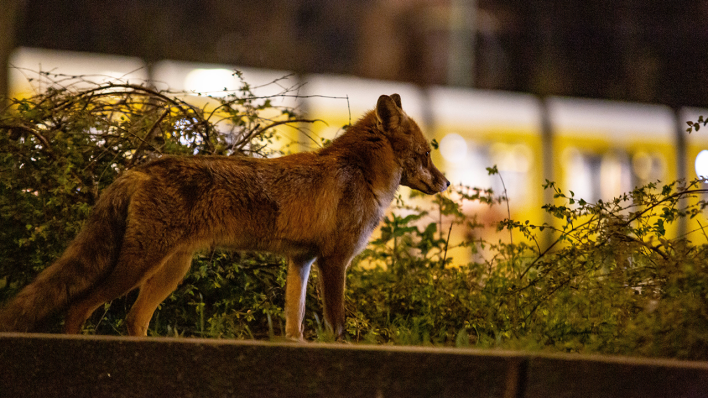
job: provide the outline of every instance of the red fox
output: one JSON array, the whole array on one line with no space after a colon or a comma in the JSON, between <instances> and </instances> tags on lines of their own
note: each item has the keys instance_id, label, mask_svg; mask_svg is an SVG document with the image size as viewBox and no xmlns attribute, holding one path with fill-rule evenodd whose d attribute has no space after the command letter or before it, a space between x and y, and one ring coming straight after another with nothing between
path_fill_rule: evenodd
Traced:
<instances>
[{"instance_id":1,"label":"red fox","mask_svg":"<svg viewBox=\"0 0 708 398\"><path fill-rule=\"evenodd\" d=\"M158 305L175 289L189 269L194 251L209 247L220 247L238 250L268 251L286 256L288 261L285 308L287 339L302 340L307 282L312 264L316 261L322 280L325 325L339 338L343 337L345 320L344 303L345 272L354 256L362 250L392 200L399 185L404 185L428 194L443 192L451 184L431 162L429 145L415 121L402 110L400 95L379 97L376 107L326 147L314 152L301 153L270 159L207 156L185 157L164 157L127 171L103 192L84 227L59 259L44 271L0 311L0 331L31 331L39 321L55 311L67 310L64 331L71 334L78 333L86 319L102 304L139 287L139 294L126 319L129 335L146 336L149 322Z\"/></svg>"}]
</instances>

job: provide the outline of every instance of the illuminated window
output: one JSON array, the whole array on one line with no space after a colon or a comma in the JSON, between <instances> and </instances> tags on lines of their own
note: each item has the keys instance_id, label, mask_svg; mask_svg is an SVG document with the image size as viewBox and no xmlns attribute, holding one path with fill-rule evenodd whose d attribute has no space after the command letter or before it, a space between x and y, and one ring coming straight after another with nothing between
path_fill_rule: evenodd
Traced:
<instances>
[{"instance_id":1,"label":"illuminated window","mask_svg":"<svg viewBox=\"0 0 708 398\"><path fill-rule=\"evenodd\" d=\"M635 180L634 186L641 186L653 181L662 180L666 179L667 162L663 154L659 153L649 153L642 151L638 151L632 156L631 165Z\"/></svg>"},{"instance_id":2,"label":"illuminated window","mask_svg":"<svg viewBox=\"0 0 708 398\"><path fill-rule=\"evenodd\" d=\"M571 147L564 150L561 157L564 179L563 184L561 188L565 191L573 191L576 198L581 198L587 201L595 201L599 198L594 185L593 176L594 162L593 156L581 153L577 148Z\"/></svg>"},{"instance_id":3,"label":"illuminated window","mask_svg":"<svg viewBox=\"0 0 708 398\"><path fill-rule=\"evenodd\" d=\"M477 145L472 140L467 140L460 135L454 132L446 135L441 139L439 148L444 162L440 166L452 184L459 184L476 187L489 187L493 184L485 168L491 166L486 147Z\"/></svg>"},{"instance_id":4,"label":"illuminated window","mask_svg":"<svg viewBox=\"0 0 708 398\"><path fill-rule=\"evenodd\" d=\"M489 148L490 165L497 165L506 187L509 198L513 200L528 200L529 184L530 180L528 176L532 163L532 151L527 145L519 144L493 143ZM500 192L504 189L498 178L494 178L492 186L495 192Z\"/></svg>"},{"instance_id":5,"label":"illuminated window","mask_svg":"<svg viewBox=\"0 0 708 398\"><path fill-rule=\"evenodd\" d=\"M574 191L575 198L581 198L593 203L600 199L608 201L620 196L632 189L632 176L629 158L623 153L615 151L607 152L601 155L582 152L576 148L570 147L563 152L562 160L564 175L564 190Z\"/></svg>"},{"instance_id":6,"label":"illuminated window","mask_svg":"<svg viewBox=\"0 0 708 398\"><path fill-rule=\"evenodd\" d=\"M616 152L608 152L602 156L600 164L599 182L600 190L600 198L607 201L619 197L632 189L631 178L631 170L629 165L629 161L626 155Z\"/></svg>"},{"instance_id":7,"label":"illuminated window","mask_svg":"<svg viewBox=\"0 0 708 398\"><path fill-rule=\"evenodd\" d=\"M528 145L516 143L510 144L499 142L480 145L455 133L449 133L440 140L440 153L443 159L441 168L452 183L484 188L491 187L496 193L501 194L504 188L498 176L489 176L486 168L496 165L504 181L509 198L514 201L527 201L531 180L528 176L533 164L533 154Z\"/></svg>"}]
</instances>

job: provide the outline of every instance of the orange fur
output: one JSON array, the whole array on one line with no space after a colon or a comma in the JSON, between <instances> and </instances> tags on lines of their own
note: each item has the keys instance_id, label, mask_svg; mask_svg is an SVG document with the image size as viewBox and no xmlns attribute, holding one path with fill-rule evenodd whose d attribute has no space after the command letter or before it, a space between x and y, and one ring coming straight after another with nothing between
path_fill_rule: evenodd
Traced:
<instances>
[{"instance_id":1,"label":"orange fur","mask_svg":"<svg viewBox=\"0 0 708 398\"><path fill-rule=\"evenodd\" d=\"M339 337L344 331L344 292L345 272L352 258L361 251L401 184L432 194L445 190L450 184L430 161L430 148L416 123L403 112L399 95L380 96L375 110L368 113L329 146L313 153L303 153L272 159L233 157L166 157L125 172L103 193L85 227L60 258L0 311L0 331L27 331L52 311L68 308L65 326L66 333L78 333L83 323L97 307L138 287L140 293L127 318L129 335L145 335L154 310L176 287L188 270L194 250L216 246L240 250L260 250L283 254L289 259L286 292L286 336L301 340L306 285L311 265L316 261L322 276L326 325Z\"/></svg>"}]
</instances>

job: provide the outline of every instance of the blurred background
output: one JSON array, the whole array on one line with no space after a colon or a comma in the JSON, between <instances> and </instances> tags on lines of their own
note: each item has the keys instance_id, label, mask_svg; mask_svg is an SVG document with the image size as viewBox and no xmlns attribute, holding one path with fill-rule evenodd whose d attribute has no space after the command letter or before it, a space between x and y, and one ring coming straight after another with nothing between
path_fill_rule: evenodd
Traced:
<instances>
[{"instance_id":1,"label":"blurred background","mask_svg":"<svg viewBox=\"0 0 708 398\"><path fill-rule=\"evenodd\" d=\"M708 106L708 50L708 2L701 0L595 0L355 0L280 0L246 1L225 0L159 1L129 0L2 0L2 54L5 62L13 47L27 47L135 56L149 63L166 59L250 66L307 73L334 73L409 82L422 85L439 84L516 91L545 95L581 96L666 104L670 106Z\"/></svg>"},{"instance_id":2,"label":"blurred background","mask_svg":"<svg viewBox=\"0 0 708 398\"><path fill-rule=\"evenodd\" d=\"M121 0L0 0L0 60L9 69L0 75L0 93L16 95L31 91L25 70L36 70L150 80L179 90L214 91L235 86L230 71L237 67L254 86L288 75L278 86L298 87L298 94L346 97L348 102L319 97L294 99L290 104L313 116L327 120L330 127L313 127L313 134L332 138L348 120L373 107L379 94L401 93L405 110L419 121L441 145L434 159L454 183L501 189L499 181L488 176L484 168L497 164L506 183L514 216L543 223L542 204L553 199L541 187L545 178L587 200L610 199L650 181L708 176L708 137L703 130L688 135L685 122L708 114L708 1L702 0L356 0L280 0L246 1L227 0L159 1Z\"/></svg>"}]
</instances>

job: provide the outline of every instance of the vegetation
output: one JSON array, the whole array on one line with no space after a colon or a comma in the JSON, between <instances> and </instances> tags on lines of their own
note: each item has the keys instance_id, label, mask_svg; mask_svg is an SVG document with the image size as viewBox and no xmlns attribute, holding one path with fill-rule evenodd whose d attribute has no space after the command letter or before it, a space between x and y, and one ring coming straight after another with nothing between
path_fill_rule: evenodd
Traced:
<instances>
[{"instance_id":1,"label":"vegetation","mask_svg":"<svg viewBox=\"0 0 708 398\"><path fill-rule=\"evenodd\" d=\"M474 201L490 206L515 205L490 190L457 187L437 196L424 208L409 206L401 196L364 252L355 261L347 276L347 334L351 342L490 347L708 359L708 237L702 226L688 235L676 236L676 223L702 215L706 190L700 181L649 184L608 202L588 203L546 181L545 188L553 190L556 201L543 207L556 221L551 225L538 225L507 219L497 225L498 231L525 237L488 242L472 236L454 244L449 239L451 228L477 231L484 226L460 210L463 202ZM53 81L50 89L29 98L13 99L0 116L0 303L10 298L58 256L81 227L99 193L124 169L164 154L225 154L239 156L264 156L279 133L275 128L306 121L290 109L276 109L269 98L256 98L245 82L239 92L213 99L201 108L184 102L183 95L120 82L97 84L44 73L40 78ZM150 335L257 338L280 337L284 328L285 265L282 258L268 254L209 251L198 254L185 281L161 306L151 324ZM123 319L136 295L132 293L99 309L85 325L84 334L125 334ZM322 313L316 269L308 289L306 336L316 340L330 340L317 315ZM474 262L453 266L452 245L467 248ZM48 322L48 331L59 331L61 319ZM488 173L499 174L494 166Z\"/></svg>"}]
</instances>

